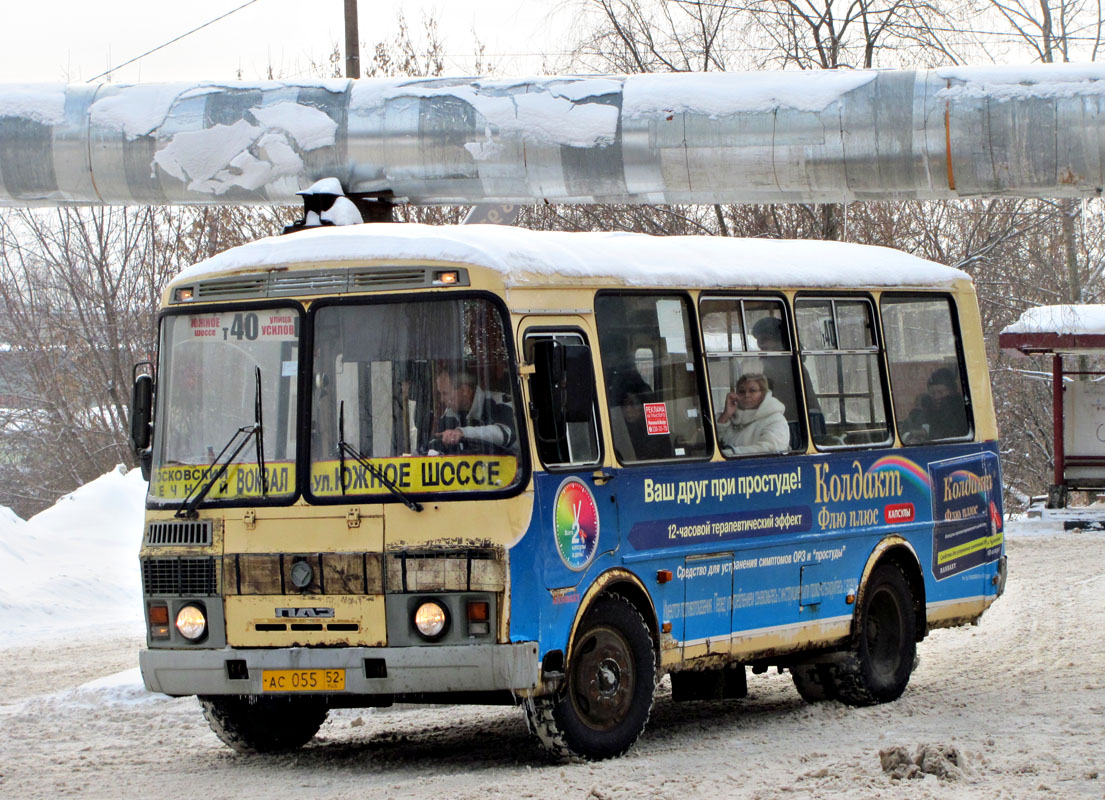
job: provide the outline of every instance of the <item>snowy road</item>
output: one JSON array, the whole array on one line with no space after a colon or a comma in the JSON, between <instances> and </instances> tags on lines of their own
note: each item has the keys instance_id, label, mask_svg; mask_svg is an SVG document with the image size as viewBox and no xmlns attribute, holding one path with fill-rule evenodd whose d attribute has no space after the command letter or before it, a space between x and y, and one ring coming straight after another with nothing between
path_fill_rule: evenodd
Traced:
<instances>
[{"instance_id":1,"label":"snowy road","mask_svg":"<svg viewBox=\"0 0 1105 800\"><path fill-rule=\"evenodd\" d=\"M247 758L230 752L209 732L194 698L171 700L143 693L134 667L140 642L137 637L0 649L0 798L92 797L311 798L685 798L689 797L792 798L1105 798L1105 535L1087 533L1032 535L1025 531L1008 540L1010 578L1006 594L976 626L936 632L920 645L921 662L903 699L893 704L865 709L803 704L786 675L750 676L747 700L673 705L664 684L646 734L626 758L595 764L550 765L527 735L520 711L511 708L429 707L334 711L316 740L297 755ZM967 774L959 780L891 780L880 767L879 750L897 744L913 750L924 744L954 744L966 757Z\"/></svg>"}]
</instances>

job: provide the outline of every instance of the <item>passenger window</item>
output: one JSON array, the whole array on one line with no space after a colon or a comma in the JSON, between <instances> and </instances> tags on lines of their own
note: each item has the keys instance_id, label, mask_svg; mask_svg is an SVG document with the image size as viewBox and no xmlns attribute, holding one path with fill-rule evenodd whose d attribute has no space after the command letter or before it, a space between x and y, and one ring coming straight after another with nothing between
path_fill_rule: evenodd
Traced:
<instances>
[{"instance_id":1,"label":"passenger window","mask_svg":"<svg viewBox=\"0 0 1105 800\"><path fill-rule=\"evenodd\" d=\"M588 408L569 409L570 403L558 403L559 387L550 385L550 377L536 370L529 380L535 440L539 457L546 467L555 469L597 464L600 456L597 416L593 402L587 403ZM534 363L535 345L539 342L555 341L587 357L586 340L579 332L527 332L524 341L524 356L527 363ZM593 374L588 364L585 369L576 369L573 374L585 374L590 385L570 384L562 388L576 397L594 397Z\"/></svg>"},{"instance_id":2,"label":"passenger window","mask_svg":"<svg viewBox=\"0 0 1105 800\"><path fill-rule=\"evenodd\" d=\"M882 314L894 407L899 437L906 444L965 438L972 434L968 397L963 384L963 363L950 299L943 297L921 297L883 296Z\"/></svg>"},{"instance_id":3,"label":"passenger window","mask_svg":"<svg viewBox=\"0 0 1105 800\"><path fill-rule=\"evenodd\" d=\"M731 456L777 453L804 448L796 374L797 363L791 345L784 302L774 299L705 297L699 304L706 354L710 393L714 410L719 446L724 455ZM758 392L757 385L767 390Z\"/></svg>"},{"instance_id":4,"label":"passenger window","mask_svg":"<svg viewBox=\"0 0 1105 800\"><path fill-rule=\"evenodd\" d=\"M611 423L612 443L617 459L623 463L705 457L711 452L711 444L706 439L688 304L685 297L677 295L631 295L603 294L596 297L595 306L600 350Z\"/></svg>"},{"instance_id":5,"label":"passenger window","mask_svg":"<svg viewBox=\"0 0 1105 800\"><path fill-rule=\"evenodd\" d=\"M811 433L815 444L820 447L835 447L886 444L890 438L873 309L866 299L840 298L811 299L801 298L794 303L805 382Z\"/></svg>"}]
</instances>

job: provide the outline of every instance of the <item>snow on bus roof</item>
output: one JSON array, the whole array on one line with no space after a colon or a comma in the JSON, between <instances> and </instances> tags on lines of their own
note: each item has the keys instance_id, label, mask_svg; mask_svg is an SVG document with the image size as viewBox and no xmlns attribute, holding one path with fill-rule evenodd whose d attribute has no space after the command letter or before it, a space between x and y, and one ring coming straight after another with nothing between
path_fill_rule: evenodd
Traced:
<instances>
[{"instance_id":1,"label":"snow on bus roof","mask_svg":"<svg viewBox=\"0 0 1105 800\"><path fill-rule=\"evenodd\" d=\"M327 227L263 239L222 252L183 271L172 283L176 284L228 272L240 273L319 263L403 260L468 264L500 271L507 286L528 286L544 284L543 277L577 278L608 277L634 286L745 286L750 287L945 286L970 277L962 271L888 248L839 242L753 239L703 236L659 237L636 233L535 231L511 226L483 225L437 226L408 223L375 223L340 227Z\"/></svg>"},{"instance_id":2,"label":"snow on bus roof","mask_svg":"<svg viewBox=\"0 0 1105 800\"><path fill-rule=\"evenodd\" d=\"M1050 334L1068 335L1105 334L1105 304L1080 304L1078 305L1057 305L1039 306L1026 309L1016 321L1002 330L1002 334Z\"/></svg>"}]
</instances>

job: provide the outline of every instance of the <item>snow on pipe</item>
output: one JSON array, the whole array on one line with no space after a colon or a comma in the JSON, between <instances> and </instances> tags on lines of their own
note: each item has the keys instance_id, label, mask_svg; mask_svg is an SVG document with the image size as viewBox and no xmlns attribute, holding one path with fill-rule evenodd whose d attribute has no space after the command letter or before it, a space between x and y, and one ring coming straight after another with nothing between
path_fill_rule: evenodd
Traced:
<instances>
[{"instance_id":1,"label":"snow on pipe","mask_svg":"<svg viewBox=\"0 0 1105 800\"><path fill-rule=\"evenodd\" d=\"M1065 65L924 70L681 74L510 79L463 78L293 82L108 85L0 85L0 205L233 203L280 204L296 202L295 192L326 176L337 176L349 193L385 193L419 204L568 202L651 203L839 202L845 200L947 199L978 196L1097 197L1105 184L1105 65Z\"/></svg>"}]
</instances>

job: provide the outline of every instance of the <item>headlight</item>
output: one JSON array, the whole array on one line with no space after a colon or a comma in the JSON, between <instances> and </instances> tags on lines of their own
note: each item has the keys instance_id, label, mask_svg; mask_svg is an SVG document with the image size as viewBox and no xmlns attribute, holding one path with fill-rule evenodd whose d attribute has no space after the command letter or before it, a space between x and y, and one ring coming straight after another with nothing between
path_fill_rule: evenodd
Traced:
<instances>
[{"instance_id":1,"label":"headlight","mask_svg":"<svg viewBox=\"0 0 1105 800\"><path fill-rule=\"evenodd\" d=\"M413 619L414 625L419 634L429 641L435 640L444 635L448 625L448 618L445 608L437 602L432 600L423 602L417 607Z\"/></svg>"},{"instance_id":2,"label":"headlight","mask_svg":"<svg viewBox=\"0 0 1105 800\"><path fill-rule=\"evenodd\" d=\"M199 641L206 633L206 619L203 610L198 606L190 604L182 607L176 615L175 626L182 636L191 641Z\"/></svg>"}]
</instances>

